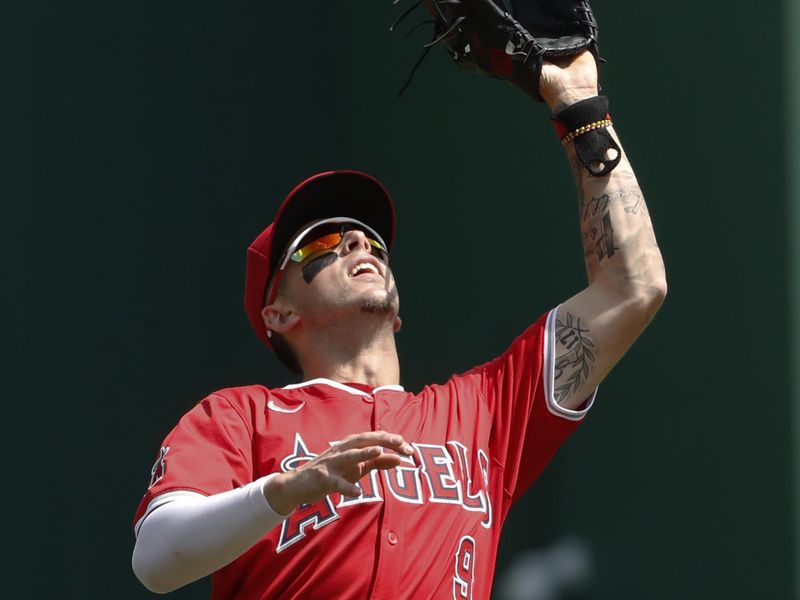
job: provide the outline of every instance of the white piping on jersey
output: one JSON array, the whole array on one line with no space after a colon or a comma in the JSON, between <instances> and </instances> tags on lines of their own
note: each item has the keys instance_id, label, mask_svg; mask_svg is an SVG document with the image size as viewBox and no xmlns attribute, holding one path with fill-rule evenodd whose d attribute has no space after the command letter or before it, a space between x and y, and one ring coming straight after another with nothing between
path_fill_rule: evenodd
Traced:
<instances>
[{"instance_id":1,"label":"white piping on jersey","mask_svg":"<svg viewBox=\"0 0 800 600\"><path fill-rule=\"evenodd\" d=\"M280 406L272 400L269 400L267 404L268 408L274 411L282 413L296 413L305 406L305 402L303 402L298 406L292 409Z\"/></svg>"},{"instance_id":2,"label":"white piping on jersey","mask_svg":"<svg viewBox=\"0 0 800 600\"><path fill-rule=\"evenodd\" d=\"M543 360L544 364L543 380L545 397L548 410L555 415L573 421L582 420L593 404L597 393L597 387L584 404L585 408L578 410L573 410L560 406L553 397L555 370L556 347L555 338L555 323L558 309L558 305L548 315L545 328Z\"/></svg>"},{"instance_id":3,"label":"white piping on jersey","mask_svg":"<svg viewBox=\"0 0 800 600\"><path fill-rule=\"evenodd\" d=\"M299 383L287 385L282 388L288 390L319 384L324 384L352 394L363 396L370 396L371 394L339 382L325 378L316 378L311 380ZM374 393L382 390L405 391L402 386L394 384L375 387L371 392Z\"/></svg>"},{"instance_id":4,"label":"white piping on jersey","mask_svg":"<svg viewBox=\"0 0 800 600\"><path fill-rule=\"evenodd\" d=\"M388 384L390 385L385 385L377 387L372 390L373 393L384 390L390 390L394 391L405 392L405 390L403 386L395 384Z\"/></svg>"}]
</instances>

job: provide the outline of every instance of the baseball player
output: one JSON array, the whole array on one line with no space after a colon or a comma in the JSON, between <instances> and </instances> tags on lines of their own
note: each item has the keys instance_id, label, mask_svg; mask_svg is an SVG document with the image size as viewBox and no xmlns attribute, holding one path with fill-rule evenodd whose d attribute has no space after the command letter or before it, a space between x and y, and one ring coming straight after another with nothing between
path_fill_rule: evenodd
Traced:
<instances>
[{"instance_id":1,"label":"baseball player","mask_svg":"<svg viewBox=\"0 0 800 600\"><path fill-rule=\"evenodd\" d=\"M653 317L666 293L664 268L641 191L598 93L596 59L585 51L558 64L543 63L539 92L553 111L577 180L588 287L533 322L499 357L416 393L402 389L394 335L400 326L398 293L389 258L395 235L395 213L390 195L376 179L356 171L326 172L305 180L286 196L273 221L248 248L244 307L257 334L302 381L275 390L258 385L225 389L210 394L185 415L164 440L135 519L134 572L149 590L164 593L211 574L214 599L418 599L489 599L501 527L510 508L538 476L561 443L577 428L592 405L596 388Z\"/></svg>"}]
</instances>

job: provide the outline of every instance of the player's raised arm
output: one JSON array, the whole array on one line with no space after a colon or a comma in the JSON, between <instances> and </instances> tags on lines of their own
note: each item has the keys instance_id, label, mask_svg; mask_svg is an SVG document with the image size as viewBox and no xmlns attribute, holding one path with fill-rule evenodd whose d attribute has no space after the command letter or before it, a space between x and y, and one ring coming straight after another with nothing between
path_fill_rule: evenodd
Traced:
<instances>
[{"instance_id":1,"label":"player's raised arm","mask_svg":"<svg viewBox=\"0 0 800 600\"><path fill-rule=\"evenodd\" d=\"M604 100L597 97L597 71L594 56L586 52L560 65L545 63L540 84L542 95L558 120L567 154L575 176L578 190L580 226L589 286L562 304L557 312L555 378L553 392L555 401L565 408L577 409L603 379L646 327L663 301L667 288L664 266L641 189L603 106ZM591 127L597 128L580 140L580 133ZM610 138L601 139L598 132L609 132Z\"/></svg>"},{"instance_id":2,"label":"player's raised arm","mask_svg":"<svg viewBox=\"0 0 800 600\"><path fill-rule=\"evenodd\" d=\"M588 0L510 0L513 16L506 11L507 4L493 0L424 0L434 22L435 41L442 44L460 67L507 81L537 101L545 101L550 106L576 178L579 194L579 212L589 287L558 307L556 329L556 355L553 400L566 409L579 408L648 324L667 294L664 267L641 190L617 137L608 114L607 98L599 97L596 66L598 26Z\"/></svg>"}]
</instances>

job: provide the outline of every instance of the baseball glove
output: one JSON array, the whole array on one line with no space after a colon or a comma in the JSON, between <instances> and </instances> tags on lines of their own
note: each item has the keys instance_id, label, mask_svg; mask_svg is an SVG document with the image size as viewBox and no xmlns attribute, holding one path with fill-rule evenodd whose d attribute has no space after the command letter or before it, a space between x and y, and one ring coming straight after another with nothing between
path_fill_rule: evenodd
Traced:
<instances>
[{"instance_id":1,"label":"baseball glove","mask_svg":"<svg viewBox=\"0 0 800 600\"><path fill-rule=\"evenodd\" d=\"M600 62L597 43L598 27L588 0L510 0L513 16L509 13L502 0L421 0L396 21L392 29L422 1L433 18L434 34L432 40L425 47L426 51L412 70L412 75L431 47L441 43L458 65L466 69L491 77L500 78L508 81L538 101L543 101L539 91L539 82L543 61L574 55L588 49ZM411 76L400 94L410 84Z\"/></svg>"}]
</instances>

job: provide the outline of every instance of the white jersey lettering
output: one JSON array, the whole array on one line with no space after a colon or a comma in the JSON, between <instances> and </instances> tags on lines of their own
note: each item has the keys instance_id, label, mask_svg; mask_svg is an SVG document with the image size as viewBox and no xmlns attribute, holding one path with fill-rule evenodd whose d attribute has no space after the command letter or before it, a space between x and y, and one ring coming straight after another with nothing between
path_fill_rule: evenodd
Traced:
<instances>
[{"instance_id":1,"label":"white jersey lettering","mask_svg":"<svg viewBox=\"0 0 800 600\"><path fill-rule=\"evenodd\" d=\"M390 497L404 503L421 504L425 502L422 487L423 475L428 491L427 502L458 505L465 510L484 514L481 525L488 528L492 521L492 510L488 495L488 455L481 448L476 453L480 478L473 482L469 449L460 442L451 439L446 446L436 444L412 443L419 458L419 467L411 457L402 457L403 465L382 472ZM356 484L362 489L362 494L355 498L332 494L313 504L300 506L283 521L276 551L280 552L307 537L311 531L316 531L338 520L340 516L338 509L344 509L363 504L385 501L381 496L377 470L372 472ZM292 454L284 457L280 464L283 472L295 469L317 456L307 445L300 434L296 432ZM471 547L462 538L462 559L469 561L474 552L474 540Z\"/></svg>"}]
</instances>

